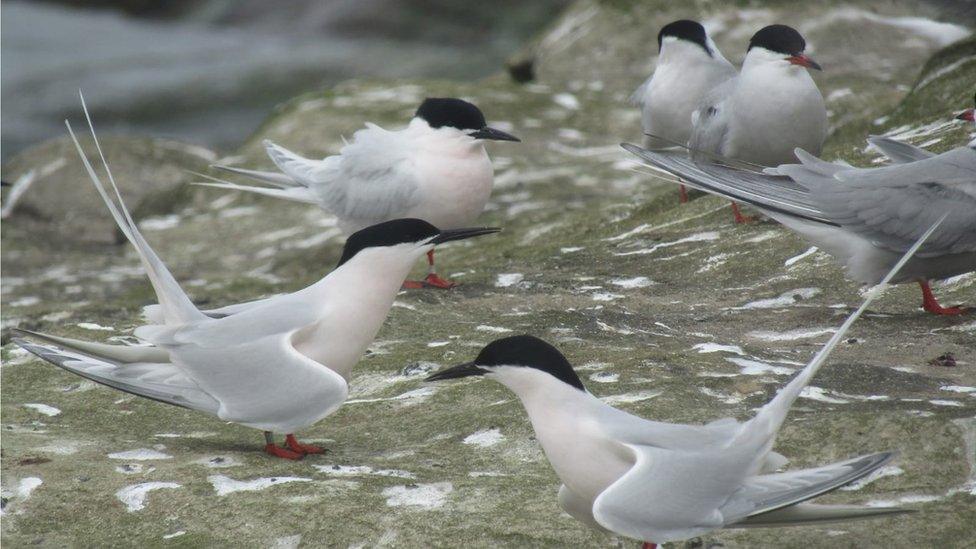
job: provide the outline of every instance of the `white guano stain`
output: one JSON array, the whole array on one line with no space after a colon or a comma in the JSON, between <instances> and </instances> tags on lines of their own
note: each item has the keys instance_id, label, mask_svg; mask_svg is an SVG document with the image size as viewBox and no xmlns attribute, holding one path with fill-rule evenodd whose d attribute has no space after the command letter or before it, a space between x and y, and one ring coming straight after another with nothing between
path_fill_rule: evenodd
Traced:
<instances>
[{"instance_id":1,"label":"white guano stain","mask_svg":"<svg viewBox=\"0 0 976 549\"><path fill-rule=\"evenodd\" d=\"M621 278L613 279L609 282L616 286L629 289L647 287L654 284L648 277L641 276L630 278Z\"/></svg>"},{"instance_id":2,"label":"white guano stain","mask_svg":"<svg viewBox=\"0 0 976 549\"><path fill-rule=\"evenodd\" d=\"M27 403L22 406L31 409L44 415L50 417L56 416L60 414L61 410L52 406L46 404L36 403Z\"/></svg>"},{"instance_id":3,"label":"white guano stain","mask_svg":"<svg viewBox=\"0 0 976 549\"><path fill-rule=\"evenodd\" d=\"M497 427L478 431L469 435L462 440L462 443L484 448L498 444L505 438Z\"/></svg>"},{"instance_id":4,"label":"white guano stain","mask_svg":"<svg viewBox=\"0 0 976 549\"><path fill-rule=\"evenodd\" d=\"M138 449L107 454L110 459L137 461L154 460L172 459L173 456L164 453L153 449L143 448Z\"/></svg>"},{"instance_id":5,"label":"white guano stain","mask_svg":"<svg viewBox=\"0 0 976 549\"><path fill-rule=\"evenodd\" d=\"M698 353L705 354L719 352L727 352L739 355L746 355L742 348L736 345L728 345L707 342L693 345L693 349L698 351Z\"/></svg>"},{"instance_id":6,"label":"white guano stain","mask_svg":"<svg viewBox=\"0 0 976 549\"><path fill-rule=\"evenodd\" d=\"M405 470L387 469L374 469L368 466L327 465L313 465L313 468L327 475L341 477L368 476L375 476L411 479L416 478L415 474Z\"/></svg>"},{"instance_id":7,"label":"white guano stain","mask_svg":"<svg viewBox=\"0 0 976 549\"><path fill-rule=\"evenodd\" d=\"M836 332L836 328L815 328L811 329L796 329L783 332L767 331L755 331L747 333L747 336L756 339L773 342L784 341L793 341L818 337Z\"/></svg>"},{"instance_id":8,"label":"white guano stain","mask_svg":"<svg viewBox=\"0 0 976 549\"><path fill-rule=\"evenodd\" d=\"M145 501L150 491L161 489L173 489L180 488L182 485L172 482L147 482L134 485L127 486L117 491L115 495L126 507L127 512L135 512L145 508Z\"/></svg>"},{"instance_id":9,"label":"white guano stain","mask_svg":"<svg viewBox=\"0 0 976 549\"><path fill-rule=\"evenodd\" d=\"M453 485L449 482L438 482L440 483L407 485L388 487L380 493L386 497L386 504L391 507L415 507L427 510L435 509L444 505L447 497L453 490Z\"/></svg>"},{"instance_id":10,"label":"white guano stain","mask_svg":"<svg viewBox=\"0 0 976 549\"><path fill-rule=\"evenodd\" d=\"M792 374L794 370L784 367L771 365L767 363L752 359L736 357L727 357L725 360L737 365L741 368L741 374L746 375L761 375L765 374L786 375Z\"/></svg>"},{"instance_id":11,"label":"white guano stain","mask_svg":"<svg viewBox=\"0 0 976 549\"><path fill-rule=\"evenodd\" d=\"M503 273L497 275L496 279L495 286L501 288L506 288L517 284L524 279L524 275L521 273Z\"/></svg>"},{"instance_id":12,"label":"white guano stain","mask_svg":"<svg viewBox=\"0 0 976 549\"><path fill-rule=\"evenodd\" d=\"M776 297L757 300L749 302L735 309L743 310L756 309L764 309L788 307L800 301L811 298L821 293L820 288L811 287L809 288L799 288L785 292Z\"/></svg>"},{"instance_id":13,"label":"white guano stain","mask_svg":"<svg viewBox=\"0 0 976 549\"><path fill-rule=\"evenodd\" d=\"M211 475L206 478L213 486L218 496L224 496L232 493L246 491L260 491L276 485L295 482L311 482L313 479L301 477L265 477L243 481L235 480L223 475Z\"/></svg>"}]
</instances>

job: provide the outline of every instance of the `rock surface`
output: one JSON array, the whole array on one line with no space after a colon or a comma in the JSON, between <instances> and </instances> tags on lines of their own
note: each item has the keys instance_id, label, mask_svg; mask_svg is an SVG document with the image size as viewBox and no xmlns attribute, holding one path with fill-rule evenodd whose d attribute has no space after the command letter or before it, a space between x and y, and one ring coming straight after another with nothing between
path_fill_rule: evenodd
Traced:
<instances>
[{"instance_id":1,"label":"rock surface","mask_svg":"<svg viewBox=\"0 0 976 549\"><path fill-rule=\"evenodd\" d=\"M480 346L504 334L528 332L555 342L577 367L591 392L631 412L664 421L703 422L725 416L745 418L772 396L860 301L858 290L827 257L773 223L733 227L726 203L706 196L679 207L675 188L644 173L616 144L639 139L639 114L624 101L649 71L657 25L685 14L660 3L578 2L535 45L538 81L522 87L501 76L480 82L350 82L287 102L231 160L246 166L267 166L259 141L268 137L311 156L331 153L366 120L389 126L403 124L423 96L455 95L475 99L493 124L523 137L523 144L492 144L497 184L483 222L506 227L500 235L447 246L439 256L443 272L464 283L450 292L405 291L352 379L350 403L301 435L331 452L296 463L272 460L260 452L261 433L102 388L43 364L7 343L2 350L4 543L49 546L211 545L362 546L633 546L632 542L588 531L558 509L557 482L515 397L496 384L480 381L426 385L420 380L434 368L472 359ZM920 512L894 519L778 530L724 531L689 546L867 547L961 546L976 536L976 324L972 317L936 318L920 312L916 287L894 287L857 325L789 417L776 448L799 467L895 448L902 456L874 482L822 498L826 502L898 502ZM953 111L969 106L976 73L976 41L970 39L936 54L938 39L864 16L850 24L843 8L819 6L734 10L706 2L721 47L731 59L754 29L771 20L802 21L816 11L827 23L804 30L827 71L817 77L832 110L827 156L870 165L878 156L864 148L864 134L890 132L941 151L971 139L973 129L952 121ZM147 237L197 303L218 305L301 288L328 272L340 255L341 238L333 220L312 207L196 188L187 199L141 219ZM55 226L39 235L37 221L11 218L3 230L3 327L22 326L78 338L125 341L153 295L128 247L78 242ZM153 166L200 169L194 156L149 156L135 144L104 140L119 182L155 181ZM5 166L5 173L41 167L63 156L57 184L73 186L70 204L97 204L79 164L56 142ZM935 288L943 301L976 303L976 276L970 273ZM909 1L859 4L895 16L912 14ZM957 359L952 369L929 362L947 352ZM85 218L105 224L109 215L95 206ZM56 416L26 404L54 406Z\"/></svg>"}]
</instances>

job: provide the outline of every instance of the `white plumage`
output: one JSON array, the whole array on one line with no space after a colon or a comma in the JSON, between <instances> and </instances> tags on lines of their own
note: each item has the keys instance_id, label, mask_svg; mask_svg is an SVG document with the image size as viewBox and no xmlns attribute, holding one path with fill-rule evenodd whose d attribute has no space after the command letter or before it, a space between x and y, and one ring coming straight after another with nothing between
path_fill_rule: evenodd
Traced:
<instances>
[{"instance_id":1,"label":"white plumage","mask_svg":"<svg viewBox=\"0 0 976 549\"><path fill-rule=\"evenodd\" d=\"M886 452L859 457L815 468L775 473L786 459L771 450L790 407L852 325L896 273L936 229L941 219L921 236L855 312L844 323L812 360L768 403L745 423L728 417L703 425L686 425L649 421L614 408L588 393L566 359L552 346L532 336L517 336L498 340L485 347L474 361L440 371L427 378L432 381L478 375L494 378L514 392L522 403L549 462L563 484L557 497L562 508L582 522L623 536L656 543L683 540L725 527L776 526L854 519L904 512L895 508L809 505L806 501L873 472L894 457Z\"/></svg>"}]
</instances>

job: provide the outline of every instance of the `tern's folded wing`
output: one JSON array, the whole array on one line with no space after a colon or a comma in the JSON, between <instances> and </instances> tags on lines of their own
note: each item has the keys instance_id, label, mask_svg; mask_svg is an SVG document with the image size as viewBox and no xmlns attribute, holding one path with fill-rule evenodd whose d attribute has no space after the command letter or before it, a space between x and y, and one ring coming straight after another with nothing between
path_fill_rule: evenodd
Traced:
<instances>
[{"instance_id":1,"label":"tern's folded wing","mask_svg":"<svg viewBox=\"0 0 976 549\"><path fill-rule=\"evenodd\" d=\"M268 152L279 168L314 191L325 208L343 219L360 220L375 222L403 216L416 202L419 183L414 161L415 143L408 140L402 132L392 132L368 123L366 128L356 132L351 142L344 146L340 154L320 161L305 159L281 147L267 142Z\"/></svg>"},{"instance_id":2,"label":"tern's folded wing","mask_svg":"<svg viewBox=\"0 0 976 549\"><path fill-rule=\"evenodd\" d=\"M168 355L160 349L97 344L39 334L29 333L28 337L43 339L56 345L39 344L20 339L13 340L16 344L39 357L65 370L95 382L135 395L178 406L216 414L219 403L185 375L183 371L170 362L147 362L146 359L165 359Z\"/></svg>"},{"instance_id":3,"label":"tern's folded wing","mask_svg":"<svg viewBox=\"0 0 976 549\"><path fill-rule=\"evenodd\" d=\"M869 170L849 170L836 173L837 183L811 188L811 193L826 215L842 226L857 233L882 247L895 252L903 252L943 215L948 215L919 252L919 257L976 252L976 181L976 152L964 147L940 156L907 164ZM799 184L806 184L802 178L797 177Z\"/></svg>"},{"instance_id":4,"label":"tern's folded wing","mask_svg":"<svg viewBox=\"0 0 976 549\"><path fill-rule=\"evenodd\" d=\"M822 223L830 223L829 219L821 212L817 204L813 202L808 189L791 181L786 177L761 173L708 162L698 162L681 153L652 151L630 144L624 143L623 148L657 168L681 178L686 185L733 200L746 203L760 208Z\"/></svg>"},{"instance_id":5,"label":"tern's folded wing","mask_svg":"<svg viewBox=\"0 0 976 549\"><path fill-rule=\"evenodd\" d=\"M883 136L871 136L867 139L872 145L878 149L894 163L901 164L922 160L935 156L935 154L915 146Z\"/></svg>"},{"instance_id":6,"label":"tern's folded wing","mask_svg":"<svg viewBox=\"0 0 976 549\"><path fill-rule=\"evenodd\" d=\"M663 542L685 539L722 527L725 523L719 508L741 484L754 458L752 452L727 449L721 452L675 451L647 446L624 444L636 457L632 468L598 496L593 504L593 514L596 521L609 530L636 539Z\"/></svg>"},{"instance_id":7,"label":"tern's folded wing","mask_svg":"<svg viewBox=\"0 0 976 549\"><path fill-rule=\"evenodd\" d=\"M286 433L311 424L337 409L346 400L348 389L345 380L329 368L301 354L293 347L290 334L278 334L249 341L241 344L223 347L187 345L177 347L172 352L174 362L203 389L220 403L218 415L222 419L261 429Z\"/></svg>"}]
</instances>

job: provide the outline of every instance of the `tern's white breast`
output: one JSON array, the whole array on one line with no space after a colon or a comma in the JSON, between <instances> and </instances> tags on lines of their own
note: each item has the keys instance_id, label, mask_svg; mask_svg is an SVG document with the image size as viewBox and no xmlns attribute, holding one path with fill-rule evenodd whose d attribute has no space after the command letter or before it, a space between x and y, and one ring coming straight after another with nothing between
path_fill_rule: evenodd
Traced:
<instances>
[{"instance_id":1,"label":"tern's white breast","mask_svg":"<svg viewBox=\"0 0 976 549\"><path fill-rule=\"evenodd\" d=\"M407 215L429 221L440 229L450 229L471 226L482 212L490 196L493 183L493 167L484 146L465 137L463 141L455 139L450 142L438 142L436 146L425 147L418 154L416 162L418 171L420 199Z\"/></svg>"},{"instance_id":2,"label":"tern's white breast","mask_svg":"<svg viewBox=\"0 0 976 549\"><path fill-rule=\"evenodd\" d=\"M804 68L777 62L767 62L744 67L735 87L730 103L731 108L727 142L722 153L734 158L767 166L795 162L794 149L801 148L816 156L820 154L827 130L827 119L824 101L814 81Z\"/></svg>"}]
</instances>

